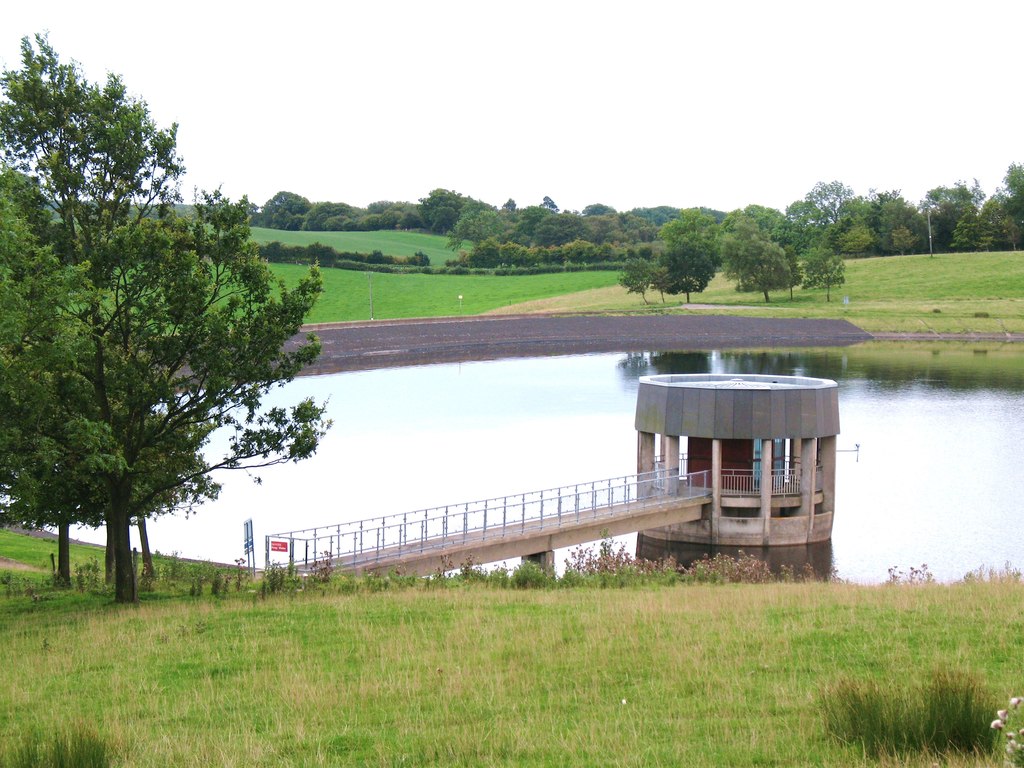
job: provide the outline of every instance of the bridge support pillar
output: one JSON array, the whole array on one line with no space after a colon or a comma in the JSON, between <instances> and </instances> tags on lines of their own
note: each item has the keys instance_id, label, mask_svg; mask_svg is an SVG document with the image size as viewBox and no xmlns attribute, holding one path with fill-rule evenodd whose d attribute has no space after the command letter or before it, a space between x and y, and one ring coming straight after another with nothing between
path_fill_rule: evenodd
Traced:
<instances>
[{"instance_id":1,"label":"bridge support pillar","mask_svg":"<svg viewBox=\"0 0 1024 768\"><path fill-rule=\"evenodd\" d=\"M771 504L773 492L773 440L765 439L761 443L760 513L763 523L762 542L763 546L768 546L770 541L771 511Z\"/></svg>"},{"instance_id":2,"label":"bridge support pillar","mask_svg":"<svg viewBox=\"0 0 1024 768\"><path fill-rule=\"evenodd\" d=\"M638 432L637 465L637 475L652 473L655 468L655 433ZM646 498L651 495L652 483L649 479L639 483L638 492L639 498Z\"/></svg>"},{"instance_id":3,"label":"bridge support pillar","mask_svg":"<svg viewBox=\"0 0 1024 768\"><path fill-rule=\"evenodd\" d=\"M799 441L800 447L800 491L801 501L800 514L807 516L807 540L810 542L814 527L814 500L816 483L817 457L817 441L813 438L808 438Z\"/></svg>"},{"instance_id":4,"label":"bridge support pillar","mask_svg":"<svg viewBox=\"0 0 1024 768\"><path fill-rule=\"evenodd\" d=\"M555 568L555 558L553 550L548 550L543 552L535 553L521 557L523 562L530 561L535 563L543 570L553 572Z\"/></svg>"},{"instance_id":5,"label":"bridge support pillar","mask_svg":"<svg viewBox=\"0 0 1024 768\"><path fill-rule=\"evenodd\" d=\"M673 496L678 495L680 457L680 436L668 435L662 435L662 447L666 478L665 487L666 495Z\"/></svg>"},{"instance_id":6,"label":"bridge support pillar","mask_svg":"<svg viewBox=\"0 0 1024 768\"><path fill-rule=\"evenodd\" d=\"M711 469L711 486L712 494L711 517L711 544L717 544L719 539L720 523L722 512L722 484L721 480L722 468L722 443L720 439L714 438L712 442Z\"/></svg>"},{"instance_id":7,"label":"bridge support pillar","mask_svg":"<svg viewBox=\"0 0 1024 768\"><path fill-rule=\"evenodd\" d=\"M833 436L821 436L819 458L822 468L822 488L823 494L822 513L831 513L835 511L836 454L837 438Z\"/></svg>"}]
</instances>

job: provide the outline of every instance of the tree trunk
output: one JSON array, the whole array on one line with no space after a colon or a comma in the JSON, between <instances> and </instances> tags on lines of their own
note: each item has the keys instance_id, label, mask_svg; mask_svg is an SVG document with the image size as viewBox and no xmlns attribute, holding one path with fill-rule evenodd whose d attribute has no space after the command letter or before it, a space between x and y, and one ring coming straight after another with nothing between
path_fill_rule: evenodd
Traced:
<instances>
[{"instance_id":1,"label":"tree trunk","mask_svg":"<svg viewBox=\"0 0 1024 768\"><path fill-rule=\"evenodd\" d=\"M138 527L142 552L143 564L142 573L144 577L153 578L156 574L151 551L149 546L147 529L145 517L140 517L138 521Z\"/></svg>"},{"instance_id":2,"label":"tree trunk","mask_svg":"<svg viewBox=\"0 0 1024 768\"><path fill-rule=\"evenodd\" d=\"M134 562L130 544L131 517L129 507L130 489L122 487L115 487L112 492L107 517L108 540L113 537L115 601L119 603L138 603L138 595Z\"/></svg>"},{"instance_id":3,"label":"tree trunk","mask_svg":"<svg viewBox=\"0 0 1024 768\"><path fill-rule=\"evenodd\" d=\"M765 301L765 303L770 303L769 294L767 290L766 289L763 293Z\"/></svg>"},{"instance_id":4,"label":"tree trunk","mask_svg":"<svg viewBox=\"0 0 1024 768\"><path fill-rule=\"evenodd\" d=\"M71 526L67 523L63 523L58 526L58 557L56 579L58 586L68 587L71 585L70 562L70 535L69 530Z\"/></svg>"},{"instance_id":5,"label":"tree trunk","mask_svg":"<svg viewBox=\"0 0 1024 768\"><path fill-rule=\"evenodd\" d=\"M109 522L105 525L106 531L105 564L105 583L109 586L113 584L114 580L114 553L115 549L114 542L114 531Z\"/></svg>"}]
</instances>

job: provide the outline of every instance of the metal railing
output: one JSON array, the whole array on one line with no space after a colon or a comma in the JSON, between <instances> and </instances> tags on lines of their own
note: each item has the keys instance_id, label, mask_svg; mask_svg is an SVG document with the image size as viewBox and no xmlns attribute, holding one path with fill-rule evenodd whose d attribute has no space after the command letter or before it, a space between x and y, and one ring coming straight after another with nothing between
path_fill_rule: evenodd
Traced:
<instances>
[{"instance_id":1,"label":"metal railing","mask_svg":"<svg viewBox=\"0 0 1024 768\"><path fill-rule=\"evenodd\" d=\"M272 551L284 552L285 541L290 560L307 566L325 560L344 566L372 563L383 557L426 552L470 541L484 542L518 533L538 532L611 516L620 511L629 512L673 498L694 498L711 495L710 471L672 476L661 470L651 472L427 509L352 522L269 535L266 539L266 561L269 568Z\"/></svg>"},{"instance_id":2,"label":"metal railing","mask_svg":"<svg viewBox=\"0 0 1024 768\"><path fill-rule=\"evenodd\" d=\"M735 496L752 495L759 495L761 490L762 474L760 470L732 469L723 469L721 473L722 489L722 494ZM798 468L788 468L786 469L773 469L771 473L772 495L800 495L800 473ZM819 464L816 473L816 491L822 491L822 468Z\"/></svg>"}]
</instances>

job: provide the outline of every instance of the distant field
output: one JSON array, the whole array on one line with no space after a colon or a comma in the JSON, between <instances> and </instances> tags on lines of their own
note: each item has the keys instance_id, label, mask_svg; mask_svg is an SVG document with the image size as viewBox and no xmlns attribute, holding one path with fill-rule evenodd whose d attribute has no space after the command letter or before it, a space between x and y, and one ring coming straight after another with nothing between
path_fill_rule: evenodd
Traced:
<instances>
[{"instance_id":1,"label":"distant field","mask_svg":"<svg viewBox=\"0 0 1024 768\"><path fill-rule=\"evenodd\" d=\"M303 246L318 242L340 251L367 253L377 250L386 255L399 256L413 256L418 251L425 253L430 259L432 265L441 266L448 260L455 257L455 253L447 247L447 238L437 235L406 231L327 232L288 231L254 227L251 230L253 240L258 243L277 242L287 245ZM466 243L465 248L470 248L472 244Z\"/></svg>"},{"instance_id":2,"label":"distant field","mask_svg":"<svg viewBox=\"0 0 1024 768\"><path fill-rule=\"evenodd\" d=\"M307 321L312 323L370 319L370 294L372 289L373 315L375 319L452 316L477 314L517 305L525 301L570 295L576 291L584 291L616 284L618 272L563 273L512 277L464 275L385 274L334 269L326 269L322 272L324 280L324 292ZM275 264L270 267L288 282L297 281L307 268L294 265Z\"/></svg>"},{"instance_id":3,"label":"distant field","mask_svg":"<svg viewBox=\"0 0 1024 768\"><path fill-rule=\"evenodd\" d=\"M921 255L853 260L846 261L846 284L832 288L830 303L823 289L806 290L795 287L791 301L788 291L771 292L769 305L759 293L737 293L732 283L719 274L705 292L691 295L693 304L711 305L712 311L751 316L842 318L872 332L979 333L1024 332L1024 252L1005 252L1001 253ZM638 294L630 294L613 282L607 287L567 296L542 298L500 311L525 312L581 311L586 312L649 311L683 311L684 296L666 296L663 304L658 292L648 293L646 305Z\"/></svg>"},{"instance_id":4,"label":"distant field","mask_svg":"<svg viewBox=\"0 0 1024 768\"><path fill-rule=\"evenodd\" d=\"M767 305L760 294L735 292L733 285L719 274L705 292L691 295L692 302L709 308L686 308L683 296L666 296L663 304L658 292L648 292L646 305L639 295L629 294L617 284L618 272L582 272L518 277L372 274L375 318L454 316L460 314L458 295L463 295L462 314L554 312L716 312L747 316L843 318L871 332L960 333L1024 333L1024 252L894 257L853 260L846 262L846 284L833 289L830 303L824 290L795 289L791 300L788 291L773 292ZM369 318L369 282L366 273L324 270L325 292L309 322L343 321ZM274 270L289 280L297 279L303 268L274 264Z\"/></svg>"}]
</instances>

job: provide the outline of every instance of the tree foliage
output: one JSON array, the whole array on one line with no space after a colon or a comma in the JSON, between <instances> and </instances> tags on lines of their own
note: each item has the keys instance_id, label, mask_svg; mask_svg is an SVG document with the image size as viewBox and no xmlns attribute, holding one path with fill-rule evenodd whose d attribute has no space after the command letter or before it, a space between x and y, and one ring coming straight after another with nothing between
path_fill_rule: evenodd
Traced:
<instances>
[{"instance_id":1,"label":"tree foliage","mask_svg":"<svg viewBox=\"0 0 1024 768\"><path fill-rule=\"evenodd\" d=\"M703 291L715 276L720 265L717 242L718 226L714 218L696 208L681 210L679 217L665 224L658 233L665 244L665 250L658 261L665 271L664 291L670 294L685 293L688 304L691 293Z\"/></svg>"},{"instance_id":2,"label":"tree foliage","mask_svg":"<svg viewBox=\"0 0 1024 768\"><path fill-rule=\"evenodd\" d=\"M648 303L646 299L646 292L652 287L653 273L653 264L646 259L634 258L627 261L618 280L619 284L626 289L628 293L639 293L644 303Z\"/></svg>"},{"instance_id":3,"label":"tree foliage","mask_svg":"<svg viewBox=\"0 0 1024 768\"><path fill-rule=\"evenodd\" d=\"M16 431L25 453L4 463L6 506L36 513L42 522L58 523L58 512L89 524L101 513L113 555L116 600L126 602L138 599L128 533L133 521L216 497L219 488L209 475L213 469L259 466L311 456L327 426L321 406L306 400L290 408L260 406L264 393L290 379L319 354L315 337L288 346L321 289L315 269L292 290L275 281L249 238L247 200L232 203L215 194L202 196L188 219L173 213L181 167L172 130L158 130L144 103L129 96L118 78L110 75L103 87L85 81L75 64L62 64L44 37L22 43L22 69L3 73L4 102L0 104L0 135L6 160L37 182L44 204L54 212L53 221L33 232L38 248L22 240L2 266L0 289L12 307L35 306L45 321L32 332L32 318L22 309L9 318L23 332L4 334L0 357L22 376L0 380L6 440ZM12 409L31 395L42 398L53 416L41 421ZM210 435L221 427L227 434L226 448L217 456L207 452ZM34 280L18 280L18 269L29 267Z\"/></svg>"},{"instance_id":4,"label":"tree foliage","mask_svg":"<svg viewBox=\"0 0 1024 768\"><path fill-rule=\"evenodd\" d=\"M426 198L420 198L420 213L424 226L431 232L438 234L446 234L455 226L459 219L466 200L464 196L455 191L438 188L431 191Z\"/></svg>"},{"instance_id":5,"label":"tree foliage","mask_svg":"<svg viewBox=\"0 0 1024 768\"><path fill-rule=\"evenodd\" d=\"M721 254L724 262L726 275L736 282L736 289L743 292L757 291L762 293L766 303L770 301L769 291L789 288L791 284L791 274L786 252L781 246L771 240L758 226L756 222L744 216L735 218L732 231L721 237Z\"/></svg>"},{"instance_id":6,"label":"tree foliage","mask_svg":"<svg viewBox=\"0 0 1024 768\"><path fill-rule=\"evenodd\" d=\"M823 247L819 246L807 252L802 259L803 280L802 285L807 288L826 288L826 300L830 302L830 288L845 283L845 263L840 256Z\"/></svg>"}]
</instances>

